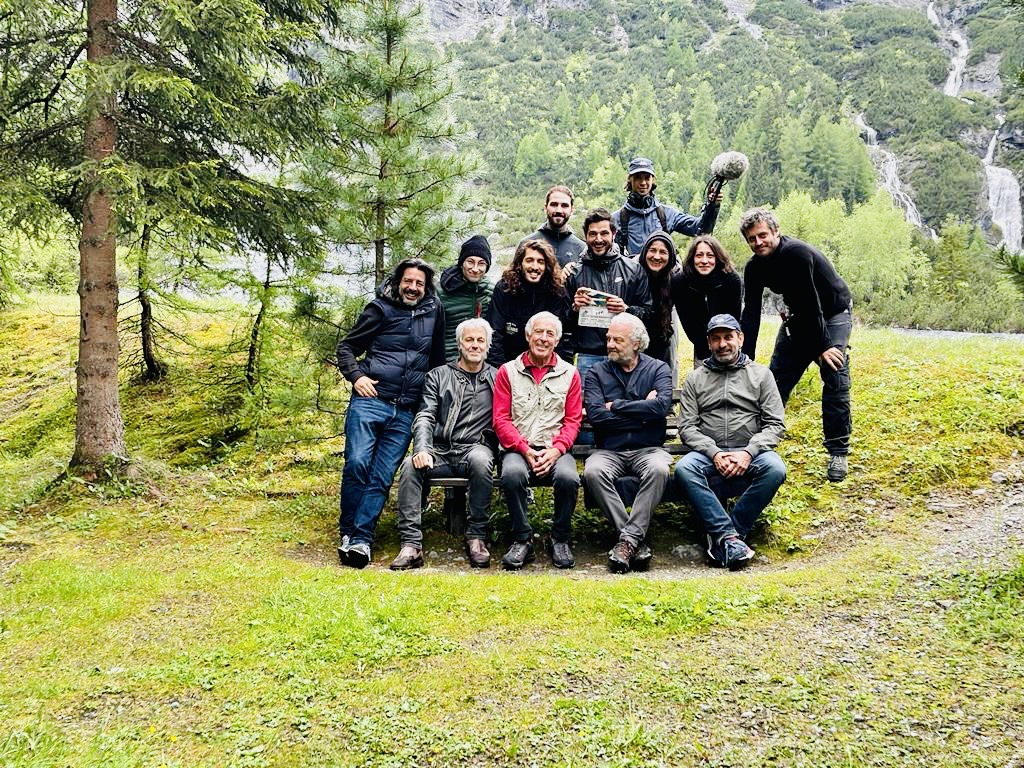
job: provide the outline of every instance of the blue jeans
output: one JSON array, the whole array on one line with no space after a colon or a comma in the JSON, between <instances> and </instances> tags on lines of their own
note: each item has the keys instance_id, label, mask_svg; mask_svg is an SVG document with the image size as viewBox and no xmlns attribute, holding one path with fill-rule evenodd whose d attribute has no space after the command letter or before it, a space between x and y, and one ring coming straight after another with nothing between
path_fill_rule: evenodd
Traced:
<instances>
[{"instance_id":1,"label":"blue jeans","mask_svg":"<svg viewBox=\"0 0 1024 768\"><path fill-rule=\"evenodd\" d=\"M345 460L341 484L339 529L342 537L349 536L350 544L361 543L372 544L377 523L387 498L388 492L396 471L409 446L414 413L374 397L363 397L353 394L347 412L345 426Z\"/></svg>"},{"instance_id":2,"label":"blue jeans","mask_svg":"<svg viewBox=\"0 0 1024 768\"><path fill-rule=\"evenodd\" d=\"M844 365L836 372L827 365L816 362L821 350L791 335L784 324L779 331L770 365L784 405L808 366L814 363L818 365L822 382L822 423L825 447L831 455L848 455L852 427L850 391L851 387L850 364L848 350L852 327L852 314L847 310L828 319L826 323L830 339L844 354Z\"/></svg>"},{"instance_id":3,"label":"blue jeans","mask_svg":"<svg viewBox=\"0 0 1024 768\"><path fill-rule=\"evenodd\" d=\"M598 363L607 359L605 355L599 355L580 353L576 355L576 367L580 375L581 381L581 387L584 385L586 374L588 370ZM594 445L594 438L592 430L587 429L579 432L575 442L576 445Z\"/></svg>"},{"instance_id":4,"label":"blue jeans","mask_svg":"<svg viewBox=\"0 0 1024 768\"><path fill-rule=\"evenodd\" d=\"M744 474L728 479L721 476L710 459L696 451L692 451L677 462L674 473L677 482L681 485L694 508L700 516L707 532L717 542L728 536L746 537L762 511L771 501L786 478L786 467L780 456L773 451L765 451L753 459ZM739 496L731 515L723 507L723 501Z\"/></svg>"}]
</instances>

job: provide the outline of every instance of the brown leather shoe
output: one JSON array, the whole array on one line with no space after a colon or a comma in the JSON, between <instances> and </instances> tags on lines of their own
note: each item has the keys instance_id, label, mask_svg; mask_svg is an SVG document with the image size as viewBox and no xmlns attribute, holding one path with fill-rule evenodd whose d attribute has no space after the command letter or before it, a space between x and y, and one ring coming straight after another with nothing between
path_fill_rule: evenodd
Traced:
<instances>
[{"instance_id":1,"label":"brown leather shoe","mask_svg":"<svg viewBox=\"0 0 1024 768\"><path fill-rule=\"evenodd\" d=\"M389 567L396 571L413 569L422 567L424 563L421 549L418 549L409 545L405 545L401 549L398 555Z\"/></svg>"},{"instance_id":2,"label":"brown leather shoe","mask_svg":"<svg viewBox=\"0 0 1024 768\"><path fill-rule=\"evenodd\" d=\"M465 543L465 547L470 566L474 568L489 568L490 564L490 554L482 539L467 539Z\"/></svg>"}]
</instances>

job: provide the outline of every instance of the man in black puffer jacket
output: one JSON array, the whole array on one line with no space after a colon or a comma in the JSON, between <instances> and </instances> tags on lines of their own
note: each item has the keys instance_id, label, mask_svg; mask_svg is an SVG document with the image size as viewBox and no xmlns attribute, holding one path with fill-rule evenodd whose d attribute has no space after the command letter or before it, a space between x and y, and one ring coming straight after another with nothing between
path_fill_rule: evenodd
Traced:
<instances>
[{"instance_id":1,"label":"man in black puffer jacket","mask_svg":"<svg viewBox=\"0 0 1024 768\"><path fill-rule=\"evenodd\" d=\"M377 297L366 306L353 327L337 347L337 362L342 373L354 386L345 421L345 460L342 479L339 523L341 542L338 551L342 564L362 569L369 561L376 526L395 473L410 444L414 413L419 406L427 371L444 362L444 316L433 285L434 269L420 259L404 259L379 289Z\"/></svg>"}]
</instances>

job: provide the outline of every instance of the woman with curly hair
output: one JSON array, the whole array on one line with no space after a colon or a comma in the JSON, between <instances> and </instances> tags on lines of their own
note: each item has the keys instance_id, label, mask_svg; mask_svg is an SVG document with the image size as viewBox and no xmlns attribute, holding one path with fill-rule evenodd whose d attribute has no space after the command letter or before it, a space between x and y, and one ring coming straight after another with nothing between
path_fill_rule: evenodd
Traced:
<instances>
[{"instance_id":1,"label":"woman with curly hair","mask_svg":"<svg viewBox=\"0 0 1024 768\"><path fill-rule=\"evenodd\" d=\"M720 314L727 314L740 318L742 294L742 280L735 271L730 257L717 239L709 235L700 235L691 242L681 272L671 280L671 297L684 331L694 348L694 361L700 361L710 356L707 340L707 325L711 317Z\"/></svg>"},{"instance_id":2,"label":"woman with curly hair","mask_svg":"<svg viewBox=\"0 0 1024 768\"><path fill-rule=\"evenodd\" d=\"M494 332L487 362L497 367L527 351L525 331L527 319L542 311L552 312L564 323L568 309L568 300L564 287L563 273L549 244L539 239L526 239L518 245L512 262L494 288L487 316ZM566 358L560 347L557 351L561 357Z\"/></svg>"}]
</instances>

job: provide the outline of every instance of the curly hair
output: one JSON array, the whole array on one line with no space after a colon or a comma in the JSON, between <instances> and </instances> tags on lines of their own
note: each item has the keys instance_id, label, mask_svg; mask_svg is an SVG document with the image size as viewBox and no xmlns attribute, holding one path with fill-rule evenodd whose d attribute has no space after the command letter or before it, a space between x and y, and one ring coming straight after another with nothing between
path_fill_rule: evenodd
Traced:
<instances>
[{"instance_id":1,"label":"curly hair","mask_svg":"<svg viewBox=\"0 0 1024 768\"><path fill-rule=\"evenodd\" d=\"M523 240L517 247L512 263L503 271L502 278L509 293L514 294L521 292L523 287L522 266L527 251L532 250L542 254L546 266L540 282L542 288L553 295L557 296L561 294L564 286L564 278L553 249L547 242L537 238Z\"/></svg>"},{"instance_id":2,"label":"curly hair","mask_svg":"<svg viewBox=\"0 0 1024 768\"><path fill-rule=\"evenodd\" d=\"M692 240L682 267L683 274L689 277L699 274L695 269L694 262L697 248L701 243L708 244L715 256L716 262L714 270L728 273L735 271L730 257L719 241L711 235L699 235Z\"/></svg>"}]
</instances>

